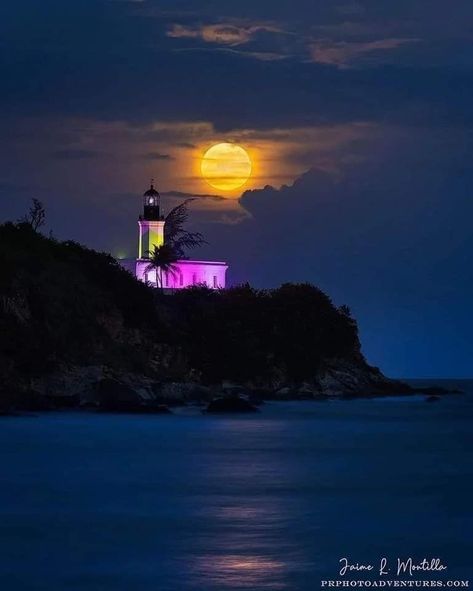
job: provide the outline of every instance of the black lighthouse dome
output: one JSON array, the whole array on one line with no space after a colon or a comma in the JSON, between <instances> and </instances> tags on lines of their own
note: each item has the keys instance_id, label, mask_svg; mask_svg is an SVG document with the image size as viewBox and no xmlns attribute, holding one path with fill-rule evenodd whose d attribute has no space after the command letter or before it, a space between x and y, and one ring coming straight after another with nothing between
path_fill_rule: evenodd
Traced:
<instances>
[{"instance_id":1,"label":"black lighthouse dome","mask_svg":"<svg viewBox=\"0 0 473 591\"><path fill-rule=\"evenodd\" d=\"M150 188L143 194L144 202L144 212L143 218L146 220L160 220L160 194L154 187L153 181L151 181Z\"/></svg>"}]
</instances>

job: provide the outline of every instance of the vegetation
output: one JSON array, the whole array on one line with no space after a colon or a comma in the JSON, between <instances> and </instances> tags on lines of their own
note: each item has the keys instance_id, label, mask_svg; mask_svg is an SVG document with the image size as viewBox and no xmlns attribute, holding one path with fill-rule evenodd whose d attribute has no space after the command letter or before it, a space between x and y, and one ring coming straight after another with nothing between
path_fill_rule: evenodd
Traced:
<instances>
[{"instance_id":1,"label":"vegetation","mask_svg":"<svg viewBox=\"0 0 473 591\"><path fill-rule=\"evenodd\" d=\"M2 270L0 289L0 383L37 375L50 371L60 362L78 363L120 363L118 352L131 360L138 358L133 347L123 342L118 345L114 337L122 332L152 331L155 314L153 291L138 282L109 255L97 253L71 241L61 242L42 236L26 223L12 224L0 225L0 266Z\"/></svg>"},{"instance_id":2,"label":"vegetation","mask_svg":"<svg viewBox=\"0 0 473 591\"><path fill-rule=\"evenodd\" d=\"M159 288L163 288L163 275L169 274L173 276L178 272L177 263L179 259L174 249L169 244L165 243L159 246L154 246L153 250L148 253L149 259L149 263L146 268L147 273L153 270L156 270L156 283Z\"/></svg>"},{"instance_id":3,"label":"vegetation","mask_svg":"<svg viewBox=\"0 0 473 591\"><path fill-rule=\"evenodd\" d=\"M189 199L172 209L167 215L165 219L164 236L164 244L154 247L152 251L147 253L150 261L146 271L156 270L157 286L163 288L163 273L173 275L177 272L176 262L180 260L187 258L186 254L187 250L196 248L205 243L202 234L197 232L190 232L185 229L185 224L188 218L188 214L187 203L193 199Z\"/></svg>"},{"instance_id":4,"label":"vegetation","mask_svg":"<svg viewBox=\"0 0 473 591\"><path fill-rule=\"evenodd\" d=\"M106 364L128 370L148 373L159 364L157 345L165 346L167 352L178 353L185 361L186 371L200 377L205 383L225 379L241 381L265 381L283 372L291 380L310 379L325 358L344 357L357 354L359 350L356 324L346 311L337 309L323 292L311 285L286 285L274 290L256 290L247 285L220 291L198 288L184 290L172 296L166 296L137 281L109 255L95 252L71 241L60 242L35 232L28 223L0 225L0 263L2 270L0 289L0 378L2 382L43 374L54 369L61 362L77 364Z\"/></svg>"},{"instance_id":5,"label":"vegetation","mask_svg":"<svg viewBox=\"0 0 473 591\"><path fill-rule=\"evenodd\" d=\"M165 218L164 237L164 244L173 250L175 255L179 259L183 259L187 258L187 250L193 249L203 245L205 241L201 233L197 232L190 232L184 228L189 216L187 205L193 199L188 199L171 210Z\"/></svg>"},{"instance_id":6,"label":"vegetation","mask_svg":"<svg viewBox=\"0 0 473 591\"><path fill-rule=\"evenodd\" d=\"M258 290L246 285L218 291L196 286L168 296L138 281L118 264L110 255L96 252L71 241L61 242L37 232L35 224L25 221L0 225L0 264L2 271L0 286L0 399L17 390L26 390L35 379L63 367L101 365L113 371L139 373L160 381L199 381L206 385L228 380L267 388L276 383L299 383L312 380L327 360L340 359L363 363L356 325L347 307L337 308L321 290L310 284L286 284L274 290ZM185 234L173 234L184 249Z\"/></svg>"},{"instance_id":7,"label":"vegetation","mask_svg":"<svg viewBox=\"0 0 473 591\"><path fill-rule=\"evenodd\" d=\"M46 215L46 211L41 201L36 198L32 198L32 204L27 214L20 219L18 223L24 223L30 225L32 229L36 231L40 229L45 223Z\"/></svg>"},{"instance_id":8,"label":"vegetation","mask_svg":"<svg viewBox=\"0 0 473 591\"><path fill-rule=\"evenodd\" d=\"M280 288L271 290L257 290L247 285L236 287L221 291L214 291L203 288L192 288L177 292L167 305L174 311L172 336L175 344L183 347L192 367L198 368L205 382L217 382L225 379L234 381L267 384L282 378L293 383L312 379L326 359L354 357L360 353L356 322L347 313L336 308L325 294L315 286L308 284L284 284Z\"/></svg>"}]
</instances>

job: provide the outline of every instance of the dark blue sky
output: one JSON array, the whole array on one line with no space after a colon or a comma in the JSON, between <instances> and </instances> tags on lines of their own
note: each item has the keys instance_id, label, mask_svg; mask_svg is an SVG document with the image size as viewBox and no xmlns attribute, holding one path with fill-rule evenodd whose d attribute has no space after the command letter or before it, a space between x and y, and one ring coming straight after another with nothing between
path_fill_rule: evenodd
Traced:
<instances>
[{"instance_id":1,"label":"dark blue sky","mask_svg":"<svg viewBox=\"0 0 473 591\"><path fill-rule=\"evenodd\" d=\"M95 248L132 255L136 246L137 197L152 175L157 177L168 208L186 194L201 196L194 202L193 225L205 233L210 244L198 255L229 260L233 281L247 280L258 286L274 286L286 280L315 282L338 302L350 305L359 321L363 348L369 360L393 376L472 376L473 220L471 159L473 154L473 4L468 0L451 3L437 0L323 0L217 0L210 2L183 0L24 0L0 5L0 198L2 219L20 217L33 195L45 201L51 229L59 238L71 237ZM257 172L244 193L222 199L195 175L195 161L203 145L222 140L237 141L254 152Z\"/></svg>"}]
</instances>

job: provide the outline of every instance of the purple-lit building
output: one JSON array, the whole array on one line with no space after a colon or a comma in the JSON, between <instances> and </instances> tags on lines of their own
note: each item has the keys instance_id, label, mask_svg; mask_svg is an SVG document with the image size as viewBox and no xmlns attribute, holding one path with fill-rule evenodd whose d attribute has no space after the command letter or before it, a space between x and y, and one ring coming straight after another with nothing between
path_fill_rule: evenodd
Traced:
<instances>
[{"instance_id":1,"label":"purple-lit building","mask_svg":"<svg viewBox=\"0 0 473 591\"><path fill-rule=\"evenodd\" d=\"M140 280L148 283L156 287L161 287L165 289L182 289L194 285L205 285L213 290L226 287L226 272L228 267L226 263L219 261L181 260L176 263L173 272L166 273L162 271L150 268L149 261L149 253L153 251L154 247L158 247L164 244L164 236L165 218L161 215L160 204L160 195L151 183L150 187L144 194L143 212L138 221L139 229L139 246L137 259L125 262L125 266Z\"/></svg>"}]
</instances>

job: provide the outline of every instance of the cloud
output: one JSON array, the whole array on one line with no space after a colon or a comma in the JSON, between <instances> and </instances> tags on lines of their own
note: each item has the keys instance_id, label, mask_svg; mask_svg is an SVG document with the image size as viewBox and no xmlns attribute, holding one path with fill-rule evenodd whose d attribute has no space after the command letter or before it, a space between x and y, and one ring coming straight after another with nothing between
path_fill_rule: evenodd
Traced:
<instances>
[{"instance_id":1,"label":"cloud","mask_svg":"<svg viewBox=\"0 0 473 591\"><path fill-rule=\"evenodd\" d=\"M207 43L213 43L232 46L236 46L248 43L256 34L262 31L277 32L281 32L277 28L267 25L238 26L231 24L212 24L189 26L178 24L173 24L167 32L167 37L178 38L184 38L199 39Z\"/></svg>"},{"instance_id":2,"label":"cloud","mask_svg":"<svg viewBox=\"0 0 473 591\"><path fill-rule=\"evenodd\" d=\"M473 297L473 274L469 263L473 246L471 230L473 203L470 196L473 174L470 166L472 141L467 131L449 130L441 133L425 130L396 130L389 128L364 162L351 163L335 175L315 168L302 175L291 185L278 188L269 187L245 192L239 201L251 216L233 227L214 226L208 233L230 264L230 273L237 281L247 281L259 287L266 287L286 281L312 281L332 295L336 303L349 303L360 323L362 343L369 359L394 375L427 375L438 361L440 367L451 364L451 374L465 374L471 366L469 350L464 345L473 329L473 321L464 311Z\"/></svg>"},{"instance_id":3,"label":"cloud","mask_svg":"<svg viewBox=\"0 0 473 591\"><path fill-rule=\"evenodd\" d=\"M466 22L467 5L445 18L445 6L439 3L422 18L414 2L415 19L409 19L397 3L384 3L381 10L367 10L361 17L366 29L363 34L354 35L317 28L340 25L342 17L331 3L304 2L304 22L294 21L294 2L250 2L247 7L247 21L236 20L230 1L196 15L182 16L150 16L140 6L155 4L150 2L130 6L122 3L71 2L65 12L57 0L43 0L40 10L36 1L26 0L32 19L22 27L14 25L23 21L19 5L8 9L13 22L3 21L5 53L0 66L1 81L0 110L4 119L62 116L147 125L158 117L163 121L209 121L221 132L237 127L262 129L366 120L415 125L450 125L467 126L472 124L472 58L466 47L460 52L453 29ZM204 22L234 27L226 37L227 43L202 40ZM198 36L189 40L168 37L165 31L176 22ZM424 38L423 43L404 43L403 48L381 49L379 40ZM162 10L173 9L172 2L159 2ZM355 64L359 67L327 67L327 64ZM309 58L309 43L315 44L315 58ZM441 34L444 43L439 51L435 42ZM83 42L83 30L89 31L87 46ZM253 32L259 24L271 29ZM448 36L441 31L440 23L448 27ZM395 24L384 35L386 22ZM403 63L395 62L396 56L403 56ZM197 145L198 141L192 138L184 140ZM272 27L290 33L272 32ZM185 6L198 9L196 2ZM191 51L177 51L183 45ZM159 146L157 150L167 152L167 148ZM217 38L214 31L206 34ZM466 67L454 67L461 62Z\"/></svg>"},{"instance_id":4,"label":"cloud","mask_svg":"<svg viewBox=\"0 0 473 591\"><path fill-rule=\"evenodd\" d=\"M387 38L378 40L362 42L350 42L340 41L336 42L329 40L320 40L311 44L311 57L314 62L322 64L333 65L342 68L347 67L359 59L373 54L377 55L381 52L397 49L407 44L419 42L419 39L411 38Z\"/></svg>"},{"instance_id":5,"label":"cloud","mask_svg":"<svg viewBox=\"0 0 473 591\"><path fill-rule=\"evenodd\" d=\"M177 191L176 190L160 192L165 202L166 211L190 199L189 208L191 212L191 221L193 225L211 225L220 224L224 226L233 226L241 223L252 216L248 212L237 199L232 199L217 195L187 192Z\"/></svg>"},{"instance_id":6,"label":"cloud","mask_svg":"<svg viewBox=\"0 0 473 591\"><path fill-rule=\"evenodd\" d=\"M162 196L178 198L185 199L208 199L212 201L226 201L227 199L219 195L185 192L173 190L174 191L166 191L161 193Z\"/></svg>"},{"instance_id":7,"label":"cloud","mask_svg":"<svg viewBox=\"0 0 473 591\"><path fill-rule=\"evenodd\" d=\"M210 24L193 23L189 25L174 24L167 30L167 36L178 39L192 39L197 42L183 47L174 48L174 52L218 51L243 57L264 61L270 61L286 59L292 57L299 59L306 56L307 52L304 39L293 32L271 22L254 24L235 19L233 22Z\"/></svg>"},{"instance_id":8,"label":"cloud","mask_svg":"<svg viewBox=\"0 0 473 591\"><path fill-rule=\"evenodd\" d=\"M174 160L174 157L168 154L164 154L157 152L148 152L141 155L144 160L156 160L167 161Z\"/></svg>"},{"instance_id":9,"label":"cloud","mask_svg":"<svg viewBox=\"0 0 473 591\"><path fill-rule=\"evenodd\" d=\"M175 51L178 52L216 52L225 53L231 55L240 56L246 59L250 58L262 61L273 61L286 59L292 56L281 53L266 51L250 51L247 49L235 49L228 47L219 47L210 49L206 47L200 47L198 48L180 48Z\"/></svg>"}]
</instances>

